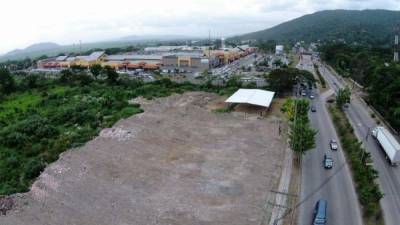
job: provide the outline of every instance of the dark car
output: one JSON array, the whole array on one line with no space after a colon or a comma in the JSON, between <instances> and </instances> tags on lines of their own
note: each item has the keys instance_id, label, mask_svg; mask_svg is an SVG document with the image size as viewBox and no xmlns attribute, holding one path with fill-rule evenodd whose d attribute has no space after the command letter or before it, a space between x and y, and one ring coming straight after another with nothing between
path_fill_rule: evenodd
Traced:
<instances>
[{"instance_id":1,"label":"dark car","mask_svg":"<svg viewBox=\"0 0 400 225\"><path fill-rule=\"evenodd\" d=\"M338 148L338 144L336 140L335 139L331 139L330 142L330 146L331 150L337 150Z\"/></svg>"},{"instance_id":2,"label":"dark car","mask_svg":"<svg viewBox=\"0 0 400 225\"><path fill-rule=\"evenodd\" d=\"M327 154L325 154L324 157L323 162L325 170L326 169L331 169L333 166L333 160L331 155Z\"/></svg>"},{"instance_id":3,"label":"dark car","mask_svg":"<svg viewBox=\"0 0 400 225\"><path fill-rule=\"evenodd\" d=\"M311 112L316 112L316 107L315 106L311 106Z\"/></svg>"},{"instance_id":4,"label":"dark car","mask_svg":"<svg viewBox=\"0 0 400 225\"><path fill-rule=\"evenodd\" d=\"M327 221L327 202L328 201L321 199L317 201L313 214L313 225L326 225Z\"/></svg>"}]
</instances>

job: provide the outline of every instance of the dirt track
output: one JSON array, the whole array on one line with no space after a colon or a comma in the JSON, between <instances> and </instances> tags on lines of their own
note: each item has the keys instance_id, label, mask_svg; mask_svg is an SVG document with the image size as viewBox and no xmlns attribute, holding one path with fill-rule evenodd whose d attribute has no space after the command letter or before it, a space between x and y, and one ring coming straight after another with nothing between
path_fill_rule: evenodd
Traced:
<instances>
[{"instance_id":1,"label":"dirt track","mask_svg":"<svg viewBox=\"0 0 400 225\"><path fill-rule=\"evenodd\" d=\"M0 218L0 225L156 225L251 225L258 224L265 213L263 209L270 191L277 182L281 172L280 163L284 157L284 140L280 140L278 133L278 122L267 119L247 118L235 113L223 114L210 112L207 105L220 97L213 94L195 92L149 101L139 100L146 112L118 122L113 129L104 130L100 136L78 149L70 150L63 154L58 161L49 166L26 194L20 194L15 197L16 207Z\"/></svg>"}]
</instances>

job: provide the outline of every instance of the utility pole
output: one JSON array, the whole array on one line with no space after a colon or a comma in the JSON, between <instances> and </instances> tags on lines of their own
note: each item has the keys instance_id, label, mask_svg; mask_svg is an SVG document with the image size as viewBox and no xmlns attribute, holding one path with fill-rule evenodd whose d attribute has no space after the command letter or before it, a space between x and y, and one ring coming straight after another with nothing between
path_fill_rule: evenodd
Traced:
<instances>
[{"instance_id":1,"label":"utility pole","mask_svg":"<svg viewBox=\"0 0 400 225\"><path fill-rule=\"evenodd\" d=\"M400 30L400 26L397 26L394 30L395 37L394 44L394 62L399 62L400 46L399 42Z\"/></svg>"},{"instance_id":2,"label":"utility pole","mask_svg":"<svg viewBox=\"0 0 400 225\"><path fill-rule=\"evenodd\" d=\"M79 55L82 55L82 42L83 41L79 40Z\"/></svg>"},{"instance_id":3,"label":"utility pole","mask_svg":"<svg viewBox=\"0 0 400 225\"><path fill-rule=\"evenodd\" d=\"M209 68L209 72L211 69L211 32L209 28L209 35L208 46L209 44L208 49L208 54Z\"/></svg>"}]
</instances>

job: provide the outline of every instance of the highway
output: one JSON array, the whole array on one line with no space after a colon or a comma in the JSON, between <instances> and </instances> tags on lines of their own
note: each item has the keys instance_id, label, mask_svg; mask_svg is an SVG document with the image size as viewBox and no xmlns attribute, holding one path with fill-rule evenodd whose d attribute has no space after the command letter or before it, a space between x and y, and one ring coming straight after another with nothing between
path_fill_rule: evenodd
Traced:
<instances>
[{"instance_id":1,"label":"highway","mask_svg":"<svg viewBox=\"0 0 400 225\"><path fill-rule=\"evenodd\" d=\"M371 129L377 125L374 119L370 115L368 108L360 101L358 95L353 95L350 105L346 110L346 113L352 124L358 137L363 143L364 148L372 155L374 167L379 172L379 182L382 190L385 196L381 201L381 205L384 213L385 225L396 225L400 224L400 166L394 167L390 166L386 160L382 151L372 136L369 135ZM335 76L323 65L321 65L321 73L329 84L337 90L339 88L343 88L345 82Z\"/></svg>"},{"instance_id":2,"label":"highway","mask_svg":"<svg viewBox=\"0 0 400 225\"><path fill-rule=\"evenodd\" d=\"M338 140L335 130L325 105L325 98L319 94L319 90L313 90L316 98L310 102L316 107L317 112L310 112L309 116L311 125L318 131L316 138L316 148L307 152L303 157L302 164L301 199L306 200L300 205L299 218L299 225L308 225L312 224L312 216L315 204L320 199L326 199L328 202L328 224L333 225L362 225L362 220L358 200L355 192L350 173L340 146L338 151L331 151L329 145L329 141L331 138ZM323 169L323 157L325 153L330 153L334 161L334 167L330 170ZM313 71L312 62L310 56L305 56L300 62L300 68ZM319 189L319 188L325 181L327 183ZM326 179L331 176L333 177L329 180Z\"/></svg>"}]
</instances>

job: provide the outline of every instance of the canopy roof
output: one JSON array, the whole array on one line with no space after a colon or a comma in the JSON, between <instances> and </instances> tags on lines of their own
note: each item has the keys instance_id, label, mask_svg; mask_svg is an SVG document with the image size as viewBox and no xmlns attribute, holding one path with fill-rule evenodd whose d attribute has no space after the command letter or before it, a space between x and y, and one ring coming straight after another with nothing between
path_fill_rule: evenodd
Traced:
<instances>
[{"instance_id":1,"label":"canopy roof","mask_svg":"<svg viewBox=\"0 0 400 225\"><path fill-rule=\"evenodd\" d=\"M261 106L268 107L270 106L272 101L275 94L275 92L268 91L257 89L240 89L237 91L224 102L231 103L244 103Z\"/></svg>"}]
</instances>

